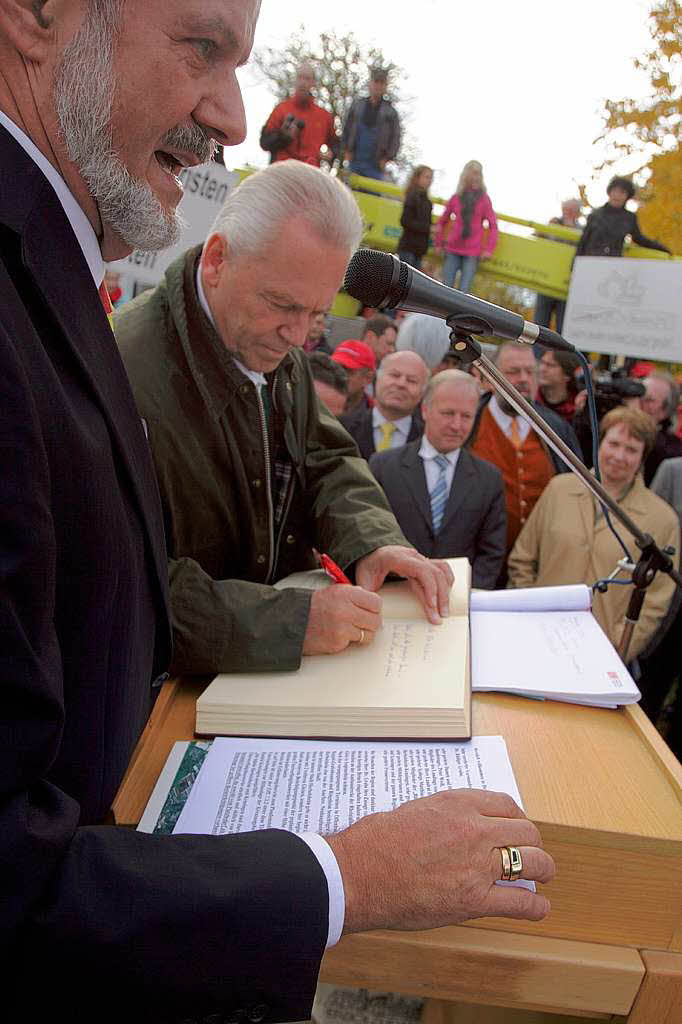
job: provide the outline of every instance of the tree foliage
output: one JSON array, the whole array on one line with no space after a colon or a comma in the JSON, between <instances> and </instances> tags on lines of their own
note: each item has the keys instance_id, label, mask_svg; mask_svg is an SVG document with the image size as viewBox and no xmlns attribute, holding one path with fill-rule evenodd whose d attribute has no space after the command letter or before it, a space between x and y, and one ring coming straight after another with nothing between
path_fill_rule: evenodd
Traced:
<instances>
[{"instance_id":1,"label":"tree foliage","mask_svg":"<svg viewBox=\"0 0 682 1024\"><path fill-rule=\"evenodd\" d=\"M634 66L648 76L650 84L650 96L638 100L631 98L606 101L604 132L601 138L606 139L616 152L609 162L613 162L620 155L629 155L636 152L660 152L678 148L682 139L682 3L677 0L662 0L649 11L649 26L653 46L642 57L635 59Z\"/></svg>"},{"instance_id":2,"label":"tree foliage","mask_svg":"<svg viewBox=\"0 0 682 1024\"><path fill-rule=\"evenodd\" d=\"M388 71L388 87L386 96L399 112L403 131L403 142L396 163L400 168L410 162L415 147L405 130L409 117L409 100L402 92L401 87L407 76L404 70L386 57L381 48L363 45L351 32L340 34L333 31L323 32L313 41L307 36L305 28L302 24L283 47L264 47L254 51L253 64L280 101L293 92L297 68L304 63L312 65L317 74L316 101L333 113L337 130L340 131L351 103L357 97L367 95L369 72L372 67L379 66Z\"/></svg>"},{"instance_id":3,"label":"tree foliage","mask_svg":"<svg viewBox=\"0 0 682 1024\"><path fill-rule=\"evenodd\" d=\"M677 253L682 253L682 2L678 0L659 0L649 13L649 26L652 42L650 49L634 61L635 67L647 75L650 87L649 95L642 99L607 100L604 107L604 131L598 140L607 143L608 155L601 167L612 165L624 157L641 156L642 163L634 175L645 183L640 195L643 205L640 211L640 219L645 232L661 239Z\"/></svg>"},{"instance_id":4,"label":"tree foliage","mask_svg":"<svg viewBox=\"0 0 682 1024\"><path fill-rule=\"evenodd\" d=\"M652 174L640 194L643 204L639 215L642 227L646 234L664 241L675 254L682 255L682 148L678 148L653 156L649 168Z\"/></svg>"}]
</instances>

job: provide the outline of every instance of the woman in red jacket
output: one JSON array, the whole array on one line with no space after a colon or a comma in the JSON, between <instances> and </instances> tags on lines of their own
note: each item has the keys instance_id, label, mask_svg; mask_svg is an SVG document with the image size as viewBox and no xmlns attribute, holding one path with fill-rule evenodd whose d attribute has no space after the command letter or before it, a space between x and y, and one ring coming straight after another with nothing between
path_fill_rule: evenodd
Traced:
<instances>
[{"instance_id":1,"label":"woman in red jacket","mask_svg":"<svg viewBox=\"0 0 682 1024\"><path fill-rule=\"evenodd\" d=\"M459 290L469 292L480 259L488 259L493 253L497 240L497 224L493 208L485 187L481 164L477 161L469 161L462 170L456 192L449 201L436 229L436 245L444 254L442 281L451 288L459 271L460 273ZM449 231L444 239L445 229L449 224Z\"/></svg>"}]
</instances>

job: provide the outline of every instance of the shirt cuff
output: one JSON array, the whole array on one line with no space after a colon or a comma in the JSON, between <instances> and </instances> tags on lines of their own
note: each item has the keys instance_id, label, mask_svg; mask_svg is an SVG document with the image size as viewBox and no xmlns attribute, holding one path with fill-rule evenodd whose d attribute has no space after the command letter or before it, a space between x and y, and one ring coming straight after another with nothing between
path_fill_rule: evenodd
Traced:
<instances>
[{"instance_id":1,"label":"shirt cuff","mask_svg":"<svg viewBox=\"0 0 682 1024\"><path fill-rule=\"evenodd\" d=\"M341 873L335 856L331 848L324 838L315 833L299 833L299 837L307 844L317 859L325 875L327 881L329 898L328 935L326 949L334 946L341 937L345 915L345 895Z\"/></svg>"}]
</instances>

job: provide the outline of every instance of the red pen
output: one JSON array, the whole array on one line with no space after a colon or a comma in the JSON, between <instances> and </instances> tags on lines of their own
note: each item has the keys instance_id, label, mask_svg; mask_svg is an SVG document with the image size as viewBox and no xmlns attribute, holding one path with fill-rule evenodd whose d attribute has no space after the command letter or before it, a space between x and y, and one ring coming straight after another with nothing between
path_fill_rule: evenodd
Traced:
<instances>
[{"instance_id":1,"label":"red pen","mask_svg":"<svg viewBox=\"0 0 682 1024\"><path fill-rule=\"evenodd\" d=\"M351 582L340 567L326 554L320 554L320 564L325 573L332 579L334 583L351 585Z\"/></svg>"}]
</instances>

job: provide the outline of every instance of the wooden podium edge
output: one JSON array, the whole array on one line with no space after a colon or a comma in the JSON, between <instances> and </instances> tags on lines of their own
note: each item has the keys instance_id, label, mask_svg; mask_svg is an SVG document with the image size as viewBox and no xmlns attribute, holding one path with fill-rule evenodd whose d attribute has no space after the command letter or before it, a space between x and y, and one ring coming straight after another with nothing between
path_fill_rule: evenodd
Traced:
<instances>
[{"instance_id":1,"label":"wooden podium edge","mask_svg":"<svg viewBox=\"0 0 682 1024\"><path fill-rule=\"evenodd\" d=\"M678 800L682 801L682 766L649 719L638 705L628 705L624 709L631 726L640 736L647 745L654 760L666 776L677 796Z\"/></svg>"},{"instance_id":2,"label":"wooden podium edge","mask_svg":"<svg viewBox=\"0 0 682 1024\"><path fill-rule=\"evenodd\" d=\"M431 932L405 934L383 931L347 936L323 957L320 980L353 987L383 989L433 999L560 1013L629 1014L645 978L645 967L637 950L600 944L497 932L456 926Z\"/></svg>"}]
</instances>

